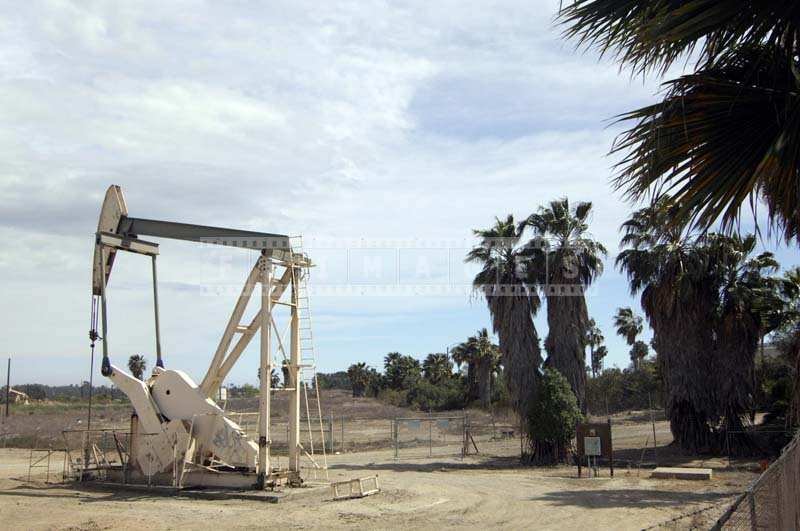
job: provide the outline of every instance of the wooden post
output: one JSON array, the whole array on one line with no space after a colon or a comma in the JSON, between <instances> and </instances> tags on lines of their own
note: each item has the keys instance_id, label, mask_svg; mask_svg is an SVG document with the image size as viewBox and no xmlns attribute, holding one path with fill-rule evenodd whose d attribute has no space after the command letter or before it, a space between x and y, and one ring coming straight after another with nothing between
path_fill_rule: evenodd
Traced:
<instances>
[{"instance_id":1,"label":"wooden post","mask_svg":"<svg viewBox=\"0 0 800 531\"><path fill-rule=\"evenodd\" d=\"M433 411L429 410L429 457L433 456L432 455L432 429L433 421L432 412Z\"/></svg>"},{"instance_id":2,"label":"wooden post","mask_svg":"<svg viewBox=\"0 0 800 531\"><path fill-rule=\"evenodd\" d=\"M10 372L11 358L9 355L7 366L7 379L6 392L5 415L6 419L9 415L10 393Z\"/></svg>"},{"instance_id":3,"label":"wooden post","mask_svg":"<svg viewBox=\"0 0 800 531\"><path fill-rule=\"evenodd\" d=\"M609 451L610 461L610 474L612 478L614 475L614 469L613 446L613 441L611 424L611 420L612 419L608 418L609 434L609 439L611 447Z\"/></svg>"},{"instance_id":4,"label":"wooden post","mask_svg":"<svg viewBox=\"0 0 800 531\"><path fill-rule=\"evenodd\" d=\"M344 440L345 426L345 418L343 414L341 417L341 429L340 446L340 450L342 454L345 452L345 444Z\"/></svg>"},{"instance_id":5,"label":"wooden post","mask_svg":"<svg viewBox=\"0 0 800 531\"><path fill-rule=\"evenodd\" d=\"M653 401L650 394L650 390L647 393L647 402L650 406L650 423L653 427L653 459L656 463L656 466L658 466L658 444L656 441L656 420L653 414ZM607 420L610 424L611 419Z\"/></svg>"},{"instance_id":6,"label":"wooden post","mask_svg":"<svg viewBox=\"0 0 800 531\"><path fill-rule=\"evenodd\" d=\"M393 428L395 452L395 459L398 459L399 455L399 425L396 416L393 422Z\"/></svg>"},{"instance_id":7,"label":"wooden post","mask_svg":"<svg viewBox=\"0 0 800 531\"><path fill-rule=\"evenodd\" d=\"M582 478L582 460L583 456L579 454L577 456L578 478ZM576 426L576 448L584 447L577 439L581 437L580 424L579 422Z\"/></svg>"}]
</instances>

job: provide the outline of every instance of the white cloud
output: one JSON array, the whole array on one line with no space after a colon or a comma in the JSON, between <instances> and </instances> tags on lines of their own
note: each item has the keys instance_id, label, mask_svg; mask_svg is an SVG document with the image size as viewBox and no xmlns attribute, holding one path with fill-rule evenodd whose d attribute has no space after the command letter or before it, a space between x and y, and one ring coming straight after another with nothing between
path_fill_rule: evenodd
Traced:
<instances>
[{"instance_id":1,"label":"white cloud","mask_svg":"<svg viewBox=\"0 0 800 531\"><path fill-rule=\"evenodd\" d=\"M616 229L628 209L606 186L612 161L605 156L616 129L606 129L606 119L647 100L655 85L632 82L613 65L574 53L552 24L558 2L461 3L441 2L400 6L380 1L323 3L163 2L24 2L0 11L0 122L0 235L4 243L0 258L1 314L14 328L6 347L25 356L53 356L57 376L43 376L19 367L22 379L76 380L84 375L91 240L101 197L110 183L123 185L132 215L321 237L470 238L470 229L490 224L494 216L512 212L522 217L544 202L563 195L596 202L593 232L614 248ZM460 297L324 298L316 302L323 368L344 367L358 357L376 363L387 350L402 349L424 355L489 324L483 304ZM172 361L196 372L210 354L233 301L229 298L200 296L192 289L218 274L215 255L187 244L164 242L160 259L165 343ZM115 351L118 356L152 351L146 267L126 256L114 271L113 313ZM626 293L614 293L595 305L598 313L628 302ZM244 257L226 274L224 281L236 285L247 271ZM77 365L66 365L63 354L72 352Z\"/></svg>"}]
</instances>

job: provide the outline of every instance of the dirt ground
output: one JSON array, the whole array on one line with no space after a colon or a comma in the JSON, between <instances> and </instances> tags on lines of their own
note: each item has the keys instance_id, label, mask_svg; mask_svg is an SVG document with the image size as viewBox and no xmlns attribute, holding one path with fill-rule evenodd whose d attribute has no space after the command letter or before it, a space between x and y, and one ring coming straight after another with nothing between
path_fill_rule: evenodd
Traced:
<instances>
[{"instance_id":1,"label":"dirt ground","mask_svg":"<svg viewBox=\"0 0 800 531\"><path fill-rule=\"evenodd\" d=\"M336 412L380 413L381 419L347 420L343 454L328 456L329 480L333 481L378 475L382 490L379 494L362 499L332 501L330 486L306 471L307 488L282 490L278 504L256 499L198 499L196 494L148 490L112 490L60 483L64 454L56 451L51 458L50 483L46 483L45 468L33 469L32 481L28 481L29 450L17 448L0 449L0 529L189 529L281 527L297 528L424 529L448 527L530 529L685 529L707 529L755 476L753 463L734 463L732 468L724 458L705 459L683 456L672 446L668 423L657 413L655 425L657 448L653 449L653 426L648 412L633 412L612 416L616 471L614 479L604 467L599 478L578 478L575 467L537 468L519 466L519 439L504 439L497 443L488 433L475 433L480 454L460 458L460 426L448 427L458 433L438 446L429 447L427 434L434 432L433 440L442 442L446 435L437 422L418 426L416 431L403 425L400 436L411 445L399 448L399 460L388 442L389 417L411 414L405 411L385 411L385 405L338 396ZM713 467L715 477L710 481L670 481L649 479L649 468L656 460L661 465ZM37 411L33 415L18 416L13 428L26 434L33 428L39 434L75 416L63 412ZM124 425L128 410L105 412L100 422ZM470 412L476 423L488 427L487 419ZM341 425L334 423L334 448L341 448L336 435Z\"/></svg>"},{"instance_id":2,"label":"dirt ground","mask_svg":"<svg viewBox=\"0 0 800 531\"><path fill-rule=\"evenodd\" d=\"M0 450L0 521L4 529L205 529L274 527L305 528L390 528L423 529L450 527L485 527L557 529L641 529L661 524L665 529L707 528L754 476L748 471L716 470L714 479L706 482L653 480L646 477L650 472L621 469L611 479L606 468L600 478L578 479L575 468L561 467L547 469L520 467L515 459L493 460L479 457L394 460L391 450L330 456L330 480L337 480L378 475L383 492L361 499L332 502L330 488L310 479L310 488L284 490L286 496L277 503L254 500L208 500L148 491L97 490L44 482L44 469L36 469L32 482L27 481L29 451L18 449ZM59 478L63 456L53 455L50 479Z\"/></svg>"}]
</instances>

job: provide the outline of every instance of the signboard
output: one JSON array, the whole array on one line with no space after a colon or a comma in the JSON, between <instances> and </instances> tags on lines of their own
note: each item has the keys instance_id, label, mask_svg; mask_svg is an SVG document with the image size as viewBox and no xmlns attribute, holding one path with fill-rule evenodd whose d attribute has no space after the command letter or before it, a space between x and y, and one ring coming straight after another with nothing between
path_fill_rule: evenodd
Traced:
<instances>
[{"instance_id":1,"label":"signboard","mask_svg":"<svg viewBox=\"0 0 800 531\"><path fill-rule=\"evenodd\" d=\"M602 456L601 447L601 438L598 436L588 436L584 438L584 450L586 456Z\"/></svg>"},{"instance_id":2,"label":"signboard","mask_svg":"<svg viewBox=\"0 0 800 531\"><path fill-rule=\"evenodd\" d=\"M576 428L576 436L578 475L580 477L584 460L591 458L596 464L599 457L607 462L610 468L611 475L613 478L613 452L611 428L611 421L604 423L579 423Z\"/></svg>"}]
</instances>

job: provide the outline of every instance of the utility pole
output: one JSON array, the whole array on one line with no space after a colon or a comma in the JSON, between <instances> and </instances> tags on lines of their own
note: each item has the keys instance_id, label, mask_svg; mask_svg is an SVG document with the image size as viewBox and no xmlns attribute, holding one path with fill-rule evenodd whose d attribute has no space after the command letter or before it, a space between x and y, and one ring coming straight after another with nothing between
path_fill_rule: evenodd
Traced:
<instances>
[{"instance_id":1,"label":"utility pole","mask_svg":"<svg viewBox=\"0 0 800 531\"><path fill-rule=\"evenodd\" d=\"M11 358L10 355L8 359L7 370L7 377L6 394L5 415L6 419L9 415L10 393L10 374Z\"/></svg>"}]
</instances>

